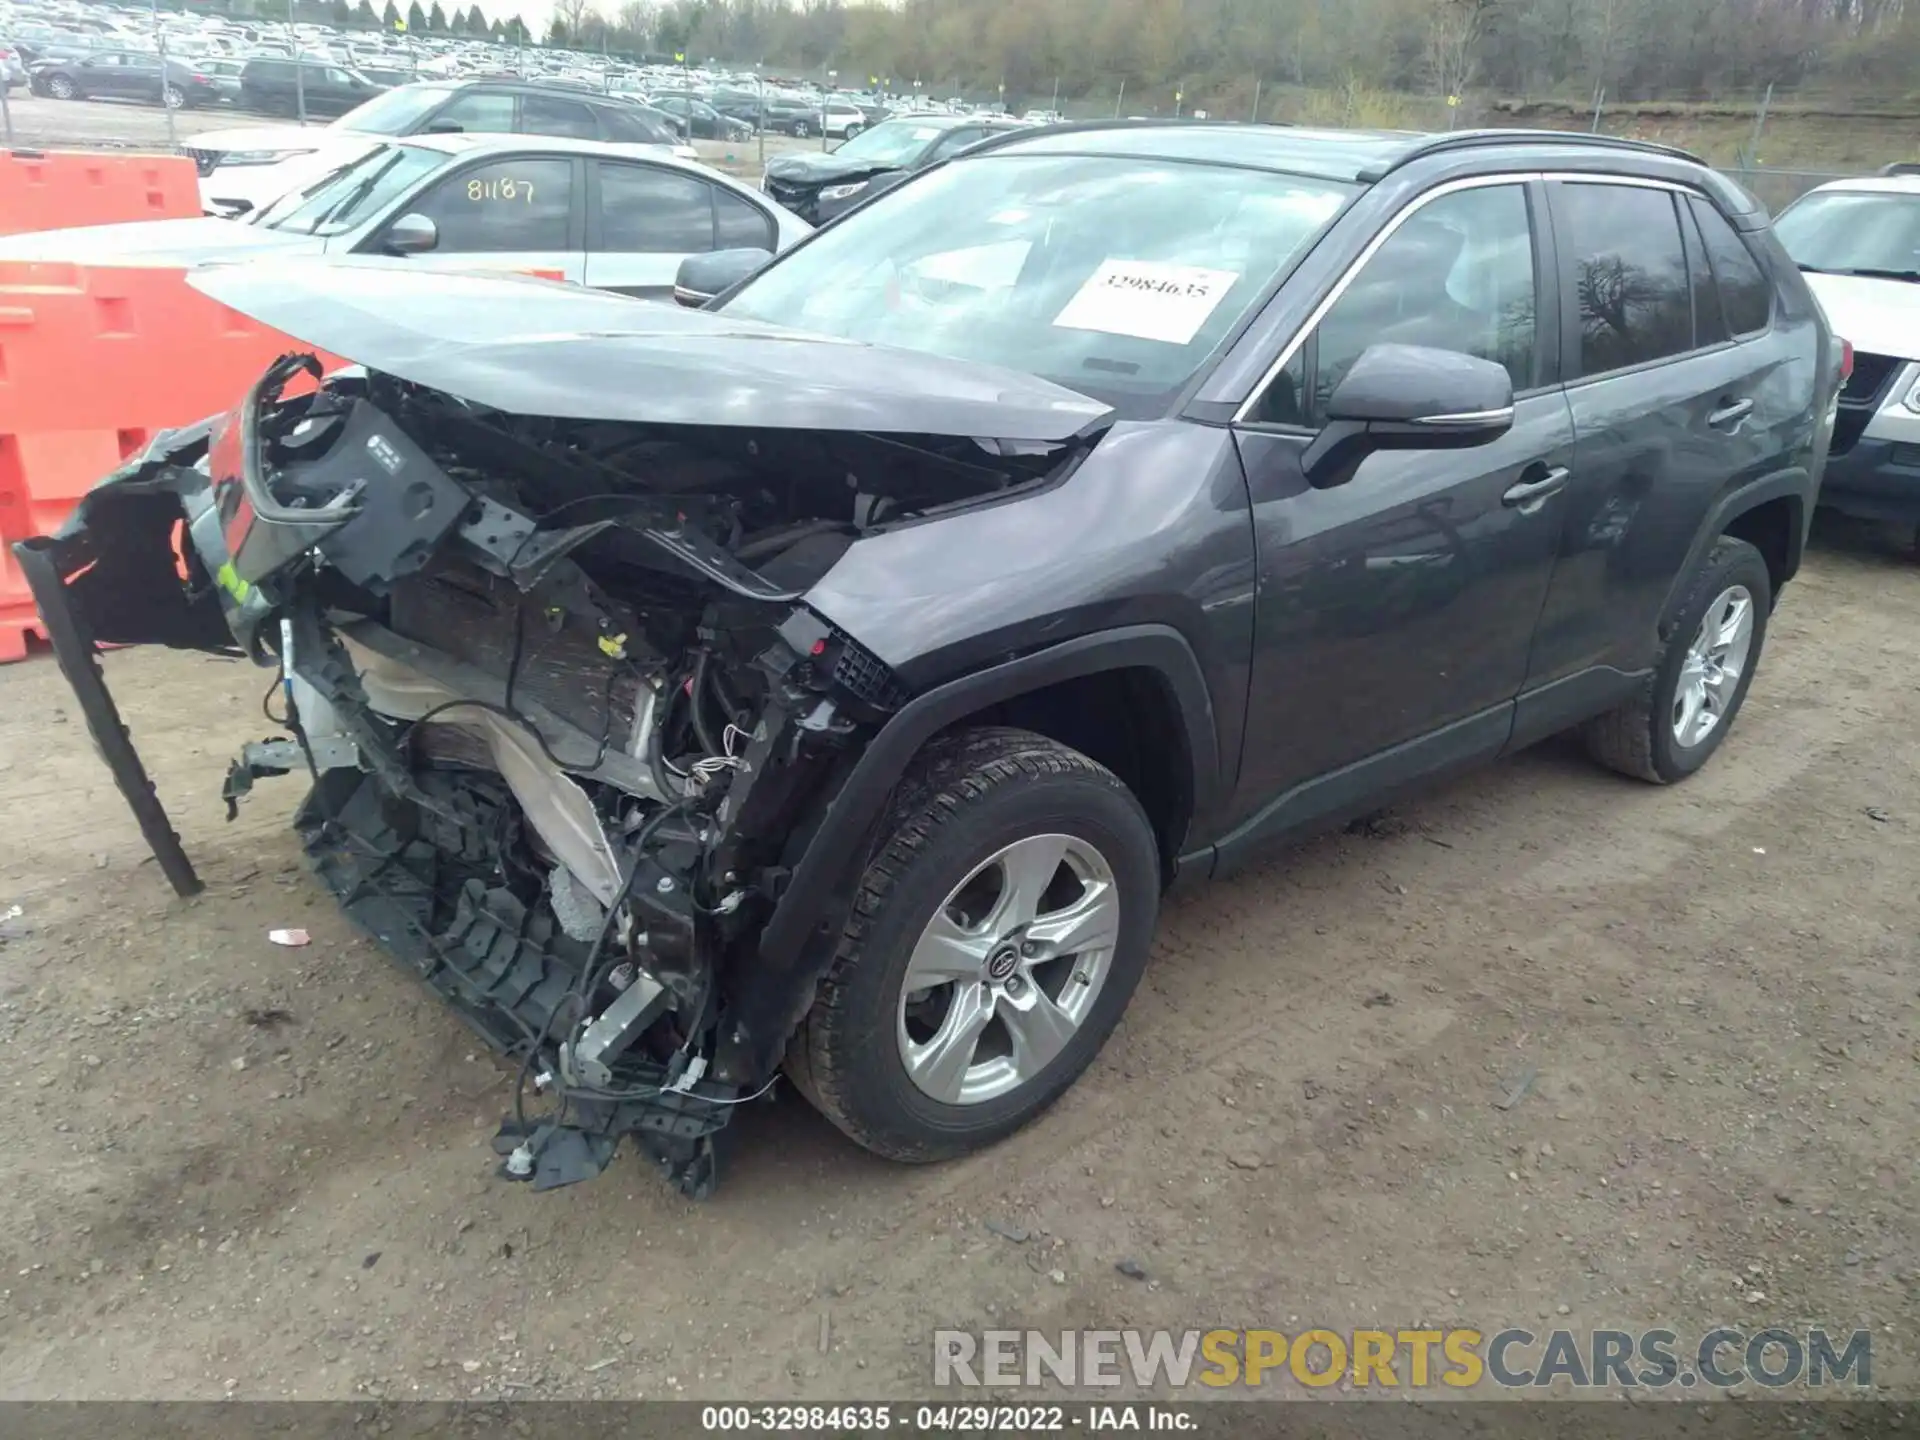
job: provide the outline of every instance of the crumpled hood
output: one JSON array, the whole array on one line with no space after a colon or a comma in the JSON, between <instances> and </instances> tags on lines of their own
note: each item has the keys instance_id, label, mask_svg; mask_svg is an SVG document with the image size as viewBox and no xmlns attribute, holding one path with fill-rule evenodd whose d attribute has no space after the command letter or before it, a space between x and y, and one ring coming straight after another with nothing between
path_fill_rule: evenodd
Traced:
<instances>
[{"instance_id":1,"label":"crumpled hood","mask_svg":"<svg viewBox=\"0 0 1920 1440\"><path fill-rule=\"evenodd\" d=\"M0 238L0 260L184 268L214 261L249 259L258 256L318 253L325 248L321 239L213 217L196 217L27 232Z\"/></svg>"},{"instance_id":2,"label":"crumpled hood","mask_svg":"<svg viewBox=\"0 0 1920 1440\"><path fill-rule=\"evenodd\" d=\"M775 157L767 163L766 173L769 177L809 185L818 185L856 178L899 168L867 159L844 159L833 152L791 154Z\"/></svg>"},{"instance_id":3,"label":"crumpled hood","mask_svg":"<svg viewBox=\"0 0 1920 1440\"><path fill-rule=\"evenodd\" d=\"M1013 441L1059 442L1090 428L1111 412L1103 403L1030 374L983 364L845 340L537 279L425 270L400 262L350 267L304 262L220 266L189 273L189 283L220 303L321 351L491 408L514 414L646 423L961 436Z\"/></svg>"},{"instance_id":4,"label":"crumpled hood","mask_svg":"<svg viewBox=\"0 0 1920 1440\"><path fill-rule=\"evenodd\" d=\"M1840 337L1851 342L1858 351L1909 360L1920 359L1920 284L1905 281L1807 272L1804 277Z\"/></svg>"}]
</instances>

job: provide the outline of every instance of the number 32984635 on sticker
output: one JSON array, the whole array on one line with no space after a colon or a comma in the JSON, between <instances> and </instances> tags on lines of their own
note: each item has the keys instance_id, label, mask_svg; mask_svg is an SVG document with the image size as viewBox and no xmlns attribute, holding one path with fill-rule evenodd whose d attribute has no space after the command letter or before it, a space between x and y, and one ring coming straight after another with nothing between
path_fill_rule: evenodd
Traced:
<instances>
[{"instance_id":1,"label":"number 32984635 on sticker","mask_svg":"<svg viewBox=\"0 0 1920 1440\"><path fill-rule=\"evenodd\" d=\"M1101 264L1052 321L1056 327L1097 331L1182 345L1189 343L1240 277L1236 272L1143 260L1108 259Z\"/></svg>"}]
</instances>

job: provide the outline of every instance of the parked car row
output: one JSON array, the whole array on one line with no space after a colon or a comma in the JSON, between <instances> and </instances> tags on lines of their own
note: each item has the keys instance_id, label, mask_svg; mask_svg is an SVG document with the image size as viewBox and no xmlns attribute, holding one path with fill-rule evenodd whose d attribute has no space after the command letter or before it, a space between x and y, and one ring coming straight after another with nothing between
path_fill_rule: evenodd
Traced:
<instances>
[{"instance_id":1,"label":"parked car row","mask_svg":"<svg viewBox=\"0 0 1920 1440\"><path fill-rule=\"evenodd\" d=\"M235 217L259 209L297 186L333 171L372 148L381 138L426 134L513 134L581 138L670 151L694 159L668 117L630 99L529 82L479 80L416 83L390 90L360 104L329 125L298 130L283 126L211 131L195 136L186 151L197 163L203 207L210 213Z\"/></svg>"}]
</instances>

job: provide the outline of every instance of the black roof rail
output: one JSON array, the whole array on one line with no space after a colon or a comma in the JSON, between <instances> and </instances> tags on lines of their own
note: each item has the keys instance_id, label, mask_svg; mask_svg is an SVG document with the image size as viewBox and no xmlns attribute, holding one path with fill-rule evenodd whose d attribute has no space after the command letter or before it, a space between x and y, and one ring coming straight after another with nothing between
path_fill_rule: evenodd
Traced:
<instances>
[{"instance_id":1,"label":"black roof rail","mask_svg":"<svg viewBox=\"0 0 1920 1440\"><path fill-rule=\"evenodd\" d=\"M1894 162L1880 167L1876 174L1883 177L1914 176L1920 175L1920 162Z\"/></svg>"},{"instance_id":2,"label":"black roof rail","mask_svg":"<svg viewBox=\"0 0 1920 1440\"><path fill-rule=\"evenodd\" d=\"M1226 119L1183 117L1148 117L1139 119L1114 117L1105 119L1073 120L1019 126L991 134L986 138L967 147L965 153L972 155L1038 135L1051 135L1165 127L1236 129L1252 128L1251 123ZM1258 128L1294 128L1289 121L1261 121Z\"/></svg>"},{"instance_id":3,"label":"black roof rail","mask_svg":"<svg viewBox=\"0 0 1920 1440\"><path fill-rule=\"evenodd\" d=\"M1561 145L1608 148L1677 159L1704 166L1706 162L1696 155L1679 147L1621 137L1565 131L1524 129L1476 129L1428 136L1384 166L1362 172L1357 178L1366 183L1375 183L1393 171L1415 160L1452 151L1499 145Z\"/></svg>"}]
</instances>

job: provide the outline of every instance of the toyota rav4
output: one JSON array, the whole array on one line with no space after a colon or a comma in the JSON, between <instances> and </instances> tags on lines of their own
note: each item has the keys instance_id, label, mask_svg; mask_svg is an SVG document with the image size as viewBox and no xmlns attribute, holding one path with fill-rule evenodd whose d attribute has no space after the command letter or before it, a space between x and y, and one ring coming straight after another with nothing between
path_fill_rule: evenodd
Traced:
<instances>
[{"instance_id":1,"label":"toyota rav4","mask_svg":"<svg viewBox=\"0 0 1920 1440\"><path fill-rule=\"evenodd\" d=\"M1124 121L1011 134L927 170L770 263L750 254L705 309L652 305L527 279L277 263L200 271L199 289L299 342L228 414L166 435L87 496L61 533L19 547L66 672L165 872L184 891L198 882L104 688L95 643L155 643L248 656L283 697L286 733L247 745L226 779L234 804L263 776L298 772L312 785L294 821L311 864L344 908L520 1067L501 1169L546 1188L599 1172L626 1135L689 1194L711 1190L732 1113L784 1075L857 1142L896 1160L929 1161L979 1148L1030 1121L1086 1070L1142 978L1163 893L1462 767L1574 729L1601 763L1648 783L1683 781L1725 742L1761 660L1773 606L1798 567L1848 358L1758 207L1734 185L1682 152L1585 136L1516 132L1413 136Z\"/></svg>"}]
</instances>

